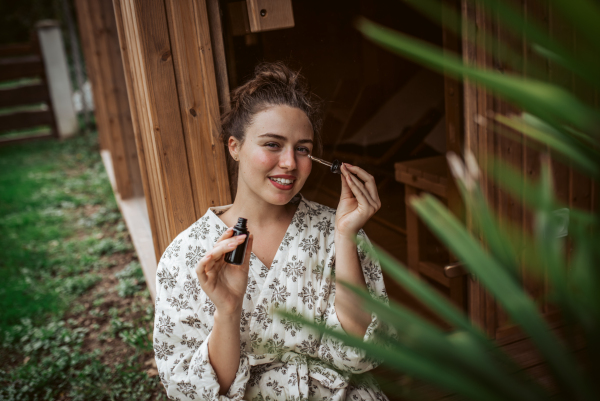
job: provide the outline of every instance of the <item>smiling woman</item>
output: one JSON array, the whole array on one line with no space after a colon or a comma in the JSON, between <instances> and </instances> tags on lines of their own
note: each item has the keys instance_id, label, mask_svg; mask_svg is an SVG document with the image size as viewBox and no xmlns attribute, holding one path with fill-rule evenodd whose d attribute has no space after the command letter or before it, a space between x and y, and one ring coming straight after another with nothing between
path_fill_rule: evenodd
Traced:
<instances>
[{"instance_id":1,"label":"smiling woman","mask_svg":"<svg viewBox=\"0 0 600 401\"><path fill-rule=\"evenodd\" d=\"M341 169L342 190L337 210L307 200L300 192L312 170L310 155L321 148L319 107L301 76L280 63L259 65L252 79L232 93L232 110L223 117L223 137L232 158L237 164L237 191L233 205L210 208L204 216L177 237L164 253L158 265L154 342L158 371L169 396L181 399L283 400L328 399L385 400L385 396L372 381L364 380L359 384L350 384L351 377L374 368L377 364L358 349L346 346L333 338L276 315L277 310L283 310L372 341L384 326L377 318L361 310L352 292L337 283L341 280L366 289L376 298L387 300L379 263L369 257L364 247L371 247L362 227L381 206L374 178L358 167L344 164ZM240 267L226 263L223 256L247 240L246 259ZM249 234L234 236L231 228L241 217L246 218ZM365 241L358 249L353 238L357 235Z\"/></svg>"}]
</instances>

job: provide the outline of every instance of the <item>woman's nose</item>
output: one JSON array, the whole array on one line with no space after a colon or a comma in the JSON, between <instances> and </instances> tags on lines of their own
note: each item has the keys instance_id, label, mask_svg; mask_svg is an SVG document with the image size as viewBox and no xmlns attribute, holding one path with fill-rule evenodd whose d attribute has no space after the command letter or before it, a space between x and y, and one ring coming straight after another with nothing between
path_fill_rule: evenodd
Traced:
<instances>
[{"instance_id":1,"label":"woman's nose","mask_svg":"<svg viewBox=\"0 0 600 401\"><path fill-rule=\"evenodd\" d=\"M294 170L296 167L296 156L293 148L292 150L287 150L282 153L280 158L280 162L279 164L281 168L285 168L289 170Z\"/></svg>"}]
</instances>

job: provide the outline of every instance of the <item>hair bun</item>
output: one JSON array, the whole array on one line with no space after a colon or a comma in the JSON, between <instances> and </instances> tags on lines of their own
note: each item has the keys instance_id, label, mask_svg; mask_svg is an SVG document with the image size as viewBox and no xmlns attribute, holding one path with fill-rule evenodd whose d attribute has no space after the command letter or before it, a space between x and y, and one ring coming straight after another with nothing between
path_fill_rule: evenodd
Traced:
<instances>
[{"instance_id":1,"label":"hair bun","mask_svg":"<svg viewBox=\"0 0 600 401\"><path fill-rule=\"evenodd\" d=\"M222 139L226 142L231 135L243 143L246 130L255 114L269 107L280 105L285 105L297 108L305 112L312 125L315 137L314 153L319 154L321 149L320 131L321 123L320 109L321 103L317 97L311 93L308 84L299 71L292 70L282 62L263 62L256 66L253 77L230 93L231 109L222 116Z\"/></svg>"},{"instance_id":2,"label":"hair bun","mask_svg":"<svg viewBox=\"0 0 600 401\"><path fill-rule=\"evenodd\" d=\"M291 70L283 62L271 62L273 63L263 62L256 66L254 73L255 77L254 79L258 81L262 81L265 83L281 83L287 85L294 85L298 82L299 72Z\"/></svg>"}]
</instances>

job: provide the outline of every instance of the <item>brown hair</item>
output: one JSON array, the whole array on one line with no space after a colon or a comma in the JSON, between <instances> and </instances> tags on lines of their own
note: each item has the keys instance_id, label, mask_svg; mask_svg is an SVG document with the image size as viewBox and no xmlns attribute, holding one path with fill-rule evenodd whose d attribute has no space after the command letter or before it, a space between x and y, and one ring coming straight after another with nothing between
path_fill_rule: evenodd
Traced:
<instances>
[{"instance_id":1,"label":"brown hair","mask_svg":"<svg viewBox=\"0 0 600 401\"><path fill-rule=\"evenodd\" d=\"M322 147L322 143L320 135L321 122L321 101L311 92L305 79L298 71L293 71L281 62L264 62L257 66L251 79L231 92L231 110L222 115L221 119L222 127L221 138L226 144L231 135L243 144L247 127L252 123L254 115L272 106L285 105L297 108L305 112L312 125L314 136L314 142L313 153L320 154Z\"/></svg>"}]
</instances>

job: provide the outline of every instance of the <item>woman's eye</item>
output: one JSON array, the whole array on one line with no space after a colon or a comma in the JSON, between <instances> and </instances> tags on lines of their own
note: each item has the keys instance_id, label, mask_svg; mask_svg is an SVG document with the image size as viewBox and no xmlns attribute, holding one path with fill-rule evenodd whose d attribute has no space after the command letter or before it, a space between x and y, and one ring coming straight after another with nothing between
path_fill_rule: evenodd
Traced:
<instances>
[{"instance_id":1,"label":"woman's eye","mask_svg":"<svg viewBox=\"0 0 600 401\"><path fill-rule=\"evenodd\" d=\"M305 147L301 147L297 148L298 150L299 151L303 153L309 153L309 149Z\"/></svg>"},{"instance_id":2,"label":"woman's eye","mask_svg":"<svg viewBox=\"0 0 600 401\"><path fill-rule=\"evenodd\" d=\"M268 147L269 147L273 149L277 148L279 145L275 143L268 143L264 145Z\"/></svg>"}]
</instances>

